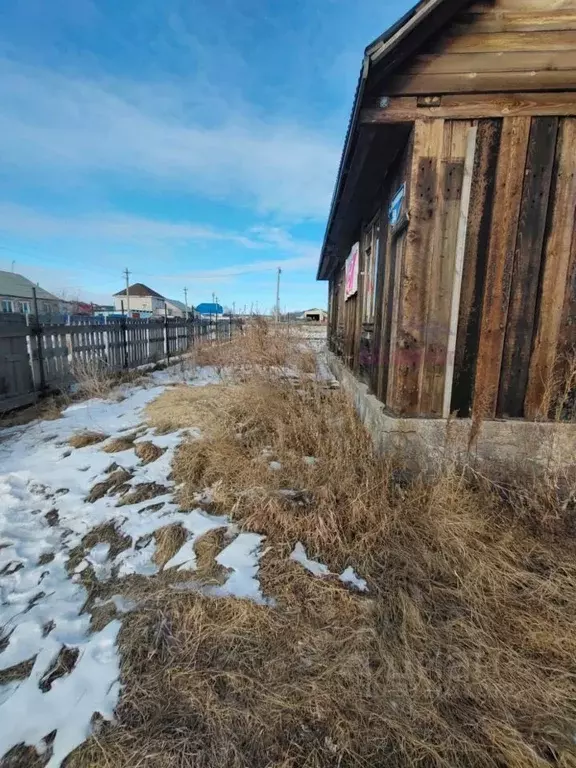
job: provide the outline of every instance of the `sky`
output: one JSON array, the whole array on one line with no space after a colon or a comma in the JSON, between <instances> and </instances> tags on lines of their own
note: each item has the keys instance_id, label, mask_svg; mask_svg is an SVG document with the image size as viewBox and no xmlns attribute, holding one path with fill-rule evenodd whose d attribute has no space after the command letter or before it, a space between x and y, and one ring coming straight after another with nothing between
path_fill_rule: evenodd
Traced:
<instances>
[{"instance_id":1,"label":"sky","mask_svg":"<svg viewBox=\"0 0 576 768\"><path fill-rule=\"evenodd\" d=\"M412 4L401 0L187 0L0 0L0 269L15 270L62 296L107 304L124 283L123 270L128 267L131 282L141 282L170 298L183 300L185 286L192 304L218 299L224 305L267 312L275 304L276 268L281 267L281 308L286 311L326 305L326 284L315 282L316 267L364 48Z\"/></svg>"}]
</instances>

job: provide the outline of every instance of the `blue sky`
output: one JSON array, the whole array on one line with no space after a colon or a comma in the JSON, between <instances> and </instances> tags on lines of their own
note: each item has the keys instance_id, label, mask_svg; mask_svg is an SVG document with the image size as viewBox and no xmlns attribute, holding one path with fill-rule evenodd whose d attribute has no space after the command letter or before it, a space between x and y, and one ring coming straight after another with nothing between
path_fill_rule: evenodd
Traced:
<instances>
[{"instance_id":1,"label":"blue sky","mask_svg":"<svg viewBox=\"0 0 576 768\"><path fill-rule=\"evenodd\" d=\"M122 269L129 267L133 281L143 282L167 296L182 299L184 285L193 304L209 300L214 292L223 304L270 309L274 303L276 266L283 267L282 304L287 310L326 304L326 284L315 282L315 271L342 145L364 47L406 10L410 3L369 0L121 0L0 0L0 270L14 268L52 291L92 301L109 301L111 294L122 287Z\"/></svg>"}]
</instances>

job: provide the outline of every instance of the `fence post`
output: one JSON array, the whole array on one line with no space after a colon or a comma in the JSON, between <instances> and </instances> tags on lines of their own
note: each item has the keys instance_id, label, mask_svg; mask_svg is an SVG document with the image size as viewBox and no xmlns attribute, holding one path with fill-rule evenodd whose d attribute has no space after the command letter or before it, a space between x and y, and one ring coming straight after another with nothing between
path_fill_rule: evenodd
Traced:
<instances>
[{"instance_id":1,"label":"fence post","mask_svg":"<svg viewBox=\"0 0 576 768\"><path fill-rule=\"evenodd\" d=\"M169 365L170 357L170 342L168 328L168 322L167 305L165 302L164 309L164 320L165 342L166 356L167 362Z\"/></svg>"},{"instance_id":2,"label":"fence post","mask_svg":"<svg viewBox=\"0 0 576 768\"><path fill-rule=\"evenodd\" d=\"M232 337L232 315L230 312L229 317L229 339L233 338Z\"/></svg>"},{"instance_id":3,"label":"fence post","mask_svg":"<svg viewBox=\"0 0 576 768\"><path fill-rule=\"evenodd\" d=\"M124 315L124 303L122 299L121 304L121 310L122 314L121 321L121 331L123 348L123 352L124 368L127 369L129 368L128 350L127 333L126 318Z\"/></svg>"},{"instance_id":4,"label":"fence post","mask_svg":"<svg viewBox=\"0 0 576 768\"><path fill-rule=\"evenodd\" d=\"M37 296L37 292L34 286L32 289L33 296L34 316L34 322L31 330L36 339L36 346L39 374L40 380L39 385L40 393L44 393L46 390L46 376L44 362L42 340L42 327L40 323L39 317Z\"/></svg>"}]
</instances>

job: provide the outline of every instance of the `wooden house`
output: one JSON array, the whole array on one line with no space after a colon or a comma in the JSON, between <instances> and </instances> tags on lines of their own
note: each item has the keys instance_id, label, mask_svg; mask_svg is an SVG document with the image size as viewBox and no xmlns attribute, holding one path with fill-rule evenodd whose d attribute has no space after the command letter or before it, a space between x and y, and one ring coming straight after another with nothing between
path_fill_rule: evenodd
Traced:
<instances>
[{"instance_id":1,"label":"wooden house","mask_svg":"<svg viewBox=\"0 0 576 768\"><path fill-rule=\"evenodd\" d=\"M550 418L563 395L573 400L573 365L576 336L576 0L424 0L366 49L334 194L318 272L319 279L329 280L329 348L369 386L391 415L439 417L479 415L484 418Z\"/></svg>"}]
</instances>

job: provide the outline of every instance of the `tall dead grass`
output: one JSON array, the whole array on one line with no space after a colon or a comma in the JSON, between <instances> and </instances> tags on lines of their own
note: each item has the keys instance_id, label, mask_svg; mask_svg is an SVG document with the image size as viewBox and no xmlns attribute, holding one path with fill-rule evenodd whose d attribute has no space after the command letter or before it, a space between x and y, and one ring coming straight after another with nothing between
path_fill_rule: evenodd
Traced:
<instances>
[{"instance_id":1,"label":"tall dead grass","mask_svg":"<svg viewBox=\"0 0 576 768\"><path fill-rule=\"evenodd\" d=\"M217 344L207 344L199 347L196 357L197 365L212 366L222 373L232 372L236 378L242 373L251 376L256 370L260 375L267 373L286 375L297 372L314 373L316 369L314 354L302 343L302 338L294 328L269 322L264 318L255 316L244 323L232 340Z\"/></svg>"},{"instance_id":2,"label":"tall dead grass","mask_svg":"<svg viewBox=\"0 0 576 768\"><path fill-rule=\"evenodd\" d=\"M232 514L242 527L267 535L259 576L265 593L276 602L265 606L234 599L215 600L197 593L161 589L125 621L121 636L124 691L115 726L108 726L70 758L71 767L142 766L158 768L363 767L573 768L576 764L576 552L573 525L575 512L570 498L511 482L496 485L454 466L434 478L412 476L386 458L375 456L368 436L345 397L308 380L291 382L282 377L259 376L260 366L250 380L230 388L225 408L213 408L211 425L204 438L183 444L172 468L184 504L193 505L196 492L211 485L216 509ZM350 564L369 584L368 594L352 592L334 578L316 579L287 558L297 540L336 574ZM555 512L538 514L538 493ZM282 466L272 472L271 460Z\"/></svg>"}]
</instances>

